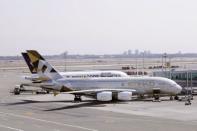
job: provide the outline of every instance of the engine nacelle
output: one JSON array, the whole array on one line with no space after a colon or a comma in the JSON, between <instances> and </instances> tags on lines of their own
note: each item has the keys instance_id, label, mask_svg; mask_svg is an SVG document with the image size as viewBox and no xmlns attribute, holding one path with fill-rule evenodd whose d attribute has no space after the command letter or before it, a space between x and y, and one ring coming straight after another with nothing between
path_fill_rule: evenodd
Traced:
<instances>
[{"instance_id":1,"label":"engine nacelle","mask_svg":"<svg viewBox=\"0 0 197 131\"><path fill-rule=\"evenodd\" d=\"M104 92L97 93L97 100L100 101L111 101L112 99L112 92L106 91L102 91Z\"/></svg>"},{"instance_id":2,"label":"engine nacelle","mask_svg":"<svg viewBox=\"0 0 197 131\"><path fill-rule=\"evenodd\" d=\"M132 99L132 92L124 91L123 92L119 92L117 98L119 99L117 100L128 101Z\"/></svg>"}]
</instances>

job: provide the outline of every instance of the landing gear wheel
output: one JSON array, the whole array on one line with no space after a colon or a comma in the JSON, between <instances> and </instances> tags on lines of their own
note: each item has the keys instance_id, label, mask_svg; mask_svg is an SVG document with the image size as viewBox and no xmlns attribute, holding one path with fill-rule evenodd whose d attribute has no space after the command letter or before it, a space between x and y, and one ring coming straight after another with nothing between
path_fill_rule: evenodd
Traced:
<instances>
[{"instance_id":1,"label":"landing gear wheel","mask_svg":"<svg viewBox=\"0 0 197 131\"><path fill-rule=\"evenodd\" d=\"M179 96L178 98L177 94L174 98L175 100L179 100Z\"/></svg>"},{"instance_id":2,"label":"landing gear wheel","mask_svg":"<svg viewBox=\"0 0 197 131\"><path fill-rule=\"evenodd\" d=\"M140 99L144 99L144 97L145 99L144 94L141 95L140 94L138 98Z\"/></svg>"},{"instance_id":3,"label":"landing gear wheel","mask_svg":"<svg viewBox=\"0 0 197 131\"><path fill-rule=\"evenodd\" d=\"M191 100L194 100L193 96L192 95Z\"/></svg>"},{"instance_id":4,"label":"landing gear wheel","mask_svg":"<svg viewBox=\"0 0 197 131\"><path fill-rule=\"evenodd\" d=\"M160 102L160 92L161 94L160 88L154 88L153 91L153 96L154 100L152 101L156 102Z\"/></svg>"},{"instance_id":5,"label":"landing gear wheel","mask_svg":"<svg viewBox=\"0 0 197 131\"><path fill-rule=\"evenodd\" d=\"M81 102L82 101L81 96L75 95L74 102Z\"/></svg>"},{"instance_id":6,"label":"landing gear wheel","mask_svg":"<svg viewBox=\"0 0 197 131\"><path fill-rule=\"evenodd\" d=\"M154 98L153 102L160 102L160 96L159 95L155 95L153 96Z\"/></svg>"},{"instance_id":7,"label":"landing gear wheel","mask_svg":"<svg viewBox=\"0 0 197 131\"><path fill-rule=\"evenodd\" d=\"M173 100L173 96L170 96L170 100L172 101Z\"/></svg>"},{"instance_id":8,"label":"landing gear wheel","mask_svg":"<svg viewBox=\"0 0 197 131\"><path fill-rule=\"evenodd\" d=\"M20 88L14 88L14 94L16 95L20 95Z\"/></svg>"},{"instance_id":9,"label":"landing gear wheel","mask_svg":"<svg viewBox=\"0 0 197 131\"><path fill-rule=\"evenodd\" d=\"M156 99L154 100L159 100L160 97L157 95L153 97Z\"/></svg>"}]
</instances>

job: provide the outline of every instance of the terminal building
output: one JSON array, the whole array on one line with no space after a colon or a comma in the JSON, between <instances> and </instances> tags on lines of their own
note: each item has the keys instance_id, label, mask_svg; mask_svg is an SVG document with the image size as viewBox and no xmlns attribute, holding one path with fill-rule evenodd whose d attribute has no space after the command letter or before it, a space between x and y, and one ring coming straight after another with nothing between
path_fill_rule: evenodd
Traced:
<instances>
[{"instance_id":1,"label":"terminal building","mask_svg":"<svg viewBox=\"0 0 197 131\"><path fill-rule=\"evenodd\" d=\"M180 85L183 87L197 87L197 70L176 70L172 69L171 71L155 71L153 72L153 76L164 77L171 79L175 81Z\"/></svg>"}]
</instances>

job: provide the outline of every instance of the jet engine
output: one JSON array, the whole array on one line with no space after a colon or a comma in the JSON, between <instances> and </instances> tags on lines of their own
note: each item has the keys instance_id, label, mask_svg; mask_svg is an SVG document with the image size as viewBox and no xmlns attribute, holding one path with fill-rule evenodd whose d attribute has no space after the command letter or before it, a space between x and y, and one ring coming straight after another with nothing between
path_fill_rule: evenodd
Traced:
<instances>
[{"instance_id":1,"label":"jet engine","mask_svg":"<svg viewBox=\"0 0 197 131\"><path fill-rule=\"evenodd\" d=\"M123 92L119 92L117 98L119 99L117 100L128 101L132 99L132 92L124 91Z\"/></svg>"},{"instance_id":2,"label":"jet engine","mask_svg":"<svg viewBox=\"0 0 197 131\"><path fill-rule=\"evenodd\" d=\"M112 92L106 91L102 91L104 92L97 93L97 100L100 101L111 101L112 99Z\"/></svg>"}]
</instances>

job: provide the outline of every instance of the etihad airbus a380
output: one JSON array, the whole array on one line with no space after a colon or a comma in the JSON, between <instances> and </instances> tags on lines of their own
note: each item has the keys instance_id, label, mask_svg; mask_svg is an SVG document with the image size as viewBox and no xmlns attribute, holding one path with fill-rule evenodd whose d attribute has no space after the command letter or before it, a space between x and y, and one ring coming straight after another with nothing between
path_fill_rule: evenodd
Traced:
<instances>
[{"instance_id":1,"label":"etihad airbus a380","mask_svg":"<svg viewBox=\"0 0 197 131\"><path fill-rule=\"evenodd\" d=\"M48 78L48 80L42 82L41 86L44 88L54 90L54 91L67 90L66 94L72 94L75 96L75 100L81 100L81 96L86 96L94 98L99 101L110 101L114 99L126 101L131 100L133 94L140 94L140 95L152 93L154 89L158 88L161 94L176 95L181 92L182 88L175 82L169 79L160 77L105 77L97 77L75 78L69 78L65 77L59 73L36 51L32 50L28 50L27 53L32 63L31 63L35 68L36 66L37 73L39 77Z\"/></svg>"}]
</instances>

